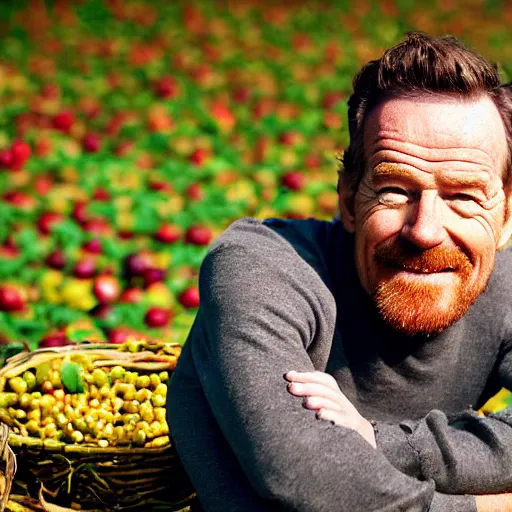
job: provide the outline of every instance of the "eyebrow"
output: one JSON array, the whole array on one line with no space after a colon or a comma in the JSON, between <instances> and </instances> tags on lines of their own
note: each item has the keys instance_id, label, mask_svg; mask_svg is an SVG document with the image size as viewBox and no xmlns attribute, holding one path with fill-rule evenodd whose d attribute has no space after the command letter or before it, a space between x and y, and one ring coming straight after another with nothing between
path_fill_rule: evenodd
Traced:
<instances>
[{"instance_id":1,"label":"eyebrow","mask_svg":"<svg viewBox=\"0 0 512 512\"><path fill-rule=\"evenodd\" d=\"M442 174L441 179L442 183L451 186L456 186L475 187L485 189L489 186L489 180L488 175L484 178L481 173L468 171L466 172L456 172L458 173L451 172L447 172Z\"/></svg>"},{"instance_id":2,"label":"eyebrow","mask_svg":"<svg viewBox=\"0 0 512 512\"><path fill-rule=\"evenodd\" d=\"M446 171L438 175L438 179L443 185L452 186L475 187L483 189L487 189L489 182L488 175L477 171ZM377 180L389 178L407 179L415 181L419 181L417 173L399 164L387 163L383 163L376 166L373 171L373 180Z\"/></svg>"},{"instance_id":3,"label":"eyebrow","mask_svg":"<svg viewBox=\"0 0 512 512\"><path fill-rule=\"evenodd\" d=\"M418 174L400 164L388 163L381 163L376 166L373 170L372 181L383 180L389 178L398 179L402 179L411 180L417 182L418 180Z\"/></svg>"}]
</instances>

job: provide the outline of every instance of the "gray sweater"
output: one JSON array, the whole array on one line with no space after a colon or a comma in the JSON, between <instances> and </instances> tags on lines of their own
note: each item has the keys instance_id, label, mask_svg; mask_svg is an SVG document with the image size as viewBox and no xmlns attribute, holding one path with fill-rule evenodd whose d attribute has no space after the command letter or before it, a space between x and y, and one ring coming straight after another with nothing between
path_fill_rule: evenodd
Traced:
<instances>
[{"instance_id":1,"label":"gray sweater","mask_svg":"<svg viewBox=\"0 0 512 512\"><path fill-rule=\"evenodd\" d=\"M512 288L507 280L512 271L511 251L499 253L488 287L462 319L439 335L430 338L402 336L382 323L358 281L353 263L353 237L344 231L339 221L296 220L292 221L242 219L233 223L214 243L202 265L199 278L201 305L169 387L168 418L176 448L206 512L298 511L303 512L431 511L476 512L473 494L512 491L512 414L502 413L484 418L473 412L503 386L512 387ZM316 419L313 412L302 408L302 399L288 393L283 375L290 370L311 371L315 369L333 374L343 392L365 418L376 420L377 451L354 431Z\"/></svg>"}]
</instances>

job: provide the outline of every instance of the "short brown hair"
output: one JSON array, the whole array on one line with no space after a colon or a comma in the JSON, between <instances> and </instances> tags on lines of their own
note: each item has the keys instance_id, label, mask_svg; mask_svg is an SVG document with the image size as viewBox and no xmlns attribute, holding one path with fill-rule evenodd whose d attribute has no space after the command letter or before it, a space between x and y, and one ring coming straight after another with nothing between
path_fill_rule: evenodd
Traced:
<instances>
[{"instance_id":1,"label":"short brown hair","mask_svg":"<svg viewBox=\"0 0 512 512\"><path fill-rule=\"evenodd\" d=\"M424 93L457 95L462 98L472 98L485 94L494 102L502 118L505 128L508 147L508 155L503 181L507 188L510 183L512 171L512 84L502 84L497 66L490 63L483 57L467 47L453 36L431 37L418 32L410 32L404 41L386 51L381 58L370 62L362 68L353 80L353 93L348 102L348 120L350 140L348 148L343 155L339 171L338 192L342 183L355 192L365 171L363 139L364 124L371 110L386 98L394 96L413 95Z\"/></svg>"}]
</instances>

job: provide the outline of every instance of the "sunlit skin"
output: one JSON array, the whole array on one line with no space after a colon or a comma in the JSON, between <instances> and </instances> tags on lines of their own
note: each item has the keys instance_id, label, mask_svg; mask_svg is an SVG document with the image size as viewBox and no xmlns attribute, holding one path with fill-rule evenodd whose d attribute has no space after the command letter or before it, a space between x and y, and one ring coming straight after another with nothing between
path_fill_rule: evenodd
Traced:
<instances>
[{"instance_id":1,"label":"sunlit skin","mask_svg":"<svg viewBox=\"0 0 512 512\"><path fill-rule=\"evenodd\" d=\"M469 100L446 96L423 95L411 98L391 98L370 112L365 126L364 137L367 170L356 193L353 213L342 204L343 224L356 235L356 265L361 284L368 294L375 297L383 318L391 323L392 327L410 334L420 333L433 334L449 326L461 316L484 289L494 265L496 250L506 242L510 231L509 219L505 219L505 195L502 180L507 153L505 129L495 105L485 96ZM401 269L377 260L378 249L386 246L407 247L410 255L433 252L466 256L470 267L458 272L448 267L416 270L406 265Z\"/></svg>"},{"instance_id":2,"label":"sunlit skin","mask_svg":"<svg viewBox=\"0 0 512 512\"><path fill-rule=\"evenodd\" d=\"M377 306L390 311L392 325L409 334L435 334L458 320L484 289L494 266L496 252L510 237L512 227L509 213L512 205L504 190L502 179L508 154L505 132L499 113L491 100L484 96L468 100L447 96L424 95L388 99L371 112L366 122L364 135L366 172L353 199L346 191L340 195L340 212L345 228L356 235L355 255L357 271L363 288L377 301ZM303 406L316 412L318 418L356 430L375 448L375 439L372 426L345 397L332 377L322 372L300 373L291 371L286 376L289 393L304 398ZM387 301L387 305L378 304L379 300ZM387 312L380 310L385 321Z\"/></svg>"}]
</instances>

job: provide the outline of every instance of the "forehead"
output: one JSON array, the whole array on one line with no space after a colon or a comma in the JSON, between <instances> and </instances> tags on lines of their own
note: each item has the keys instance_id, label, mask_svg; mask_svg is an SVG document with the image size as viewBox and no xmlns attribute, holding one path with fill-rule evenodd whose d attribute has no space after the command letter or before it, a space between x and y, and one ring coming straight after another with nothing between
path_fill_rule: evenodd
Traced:
<instances>
[{"instance_id":1,"label":"forehead","mask_svg":"<svg viewBox=\"0 0 512 512\"><path fill-rule=\"evenodd\" d=\"M366 161L373 167L378 164L379 157L391 159L410 158L423 162L427 165L444 162L455 163L459 161L487 167L501 173L507 158L507 144L505 130L501 117L494 103L486 96L463 100L454 97L434 95L420 95L412 97L396 97L385 100L371 111L366 121L364 129L364 141Z\"/></svg>"}]
</instances>

